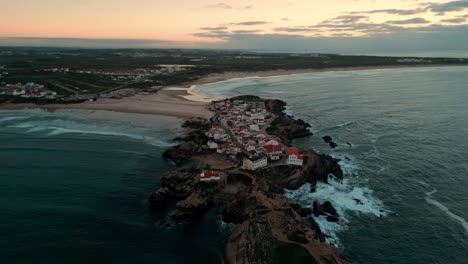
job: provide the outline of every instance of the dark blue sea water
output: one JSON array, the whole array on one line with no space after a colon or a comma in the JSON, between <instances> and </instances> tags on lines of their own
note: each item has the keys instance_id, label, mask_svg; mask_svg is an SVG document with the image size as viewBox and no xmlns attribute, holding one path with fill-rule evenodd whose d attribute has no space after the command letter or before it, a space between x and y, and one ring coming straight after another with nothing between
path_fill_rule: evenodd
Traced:
<instances>
[{"instance_id":1,"label":"dark blue sea water","mask_svg":"<svg viewBox=\"0 0 468 264\"><path fill-rule=\"evenodd\" d=\"M332 236L329 242L340 246L351 259L360 263L468 263L468 67L436 67L432 68L410 68L341 72L316 73L270 78L257 78L238 80L202 86L198 91L203 94L220 97L250 94L285 100L289 104L288 112L311 123L314 137L298 140L293 143L302 147L309 147L341 159L347 178L342 184L319 185L316 193L308 193L308 187L289 193L290 199L309 207L314 200L330 200L337 206L342 219L339 224L331 224L322 219L316 219L324 231ZM321 138L326 135L331 135L340 146L332 151ZM359 206L353 198L361 199L364 204Z\"/></svg>"},{"instance_id":2,"label":"dark blue sea water","mask_svg":"<svg viewBox=\"0 0 468 264\"><path fill-rule=\"evenodd\" d=\"M320 184L315 193L309 193L307 187L287 194L291 199L309 207L314 200L332 200L341 215L340 224L330 224L320 218L316 220L331 237L328 241L342 248L347 256L358 263L468 263L468 75L468 67L445 67L441 68L409 68L345 72L318 73L268 78L252 78L202 86L199 92L213 96L252 94L285 100L290 113L311 123L315 136L294 141L295 145L312 148L339 158L347 175L344 183ZM223 253L227 230L214 212L190 226L158 227L158 220L166 214L153 215L147 207L147 195L158 186L160 172L174 169L172 165L161 159L161 152L171 144L170 139L180 132L178 119L156 118L150 127L118 122L76 118L83 115L31 112L0 112L0 263L218 263ZM332 151L320 138L325 135L331 135L340 146ZM364 204L356 204L354 198L360 199Z\"/></svg>"},{"instance_id":3,"label":"dark blue sea water","mask_svg":"<svg viewBox=\"0 0 468 264\"><path fill-rule=\"evenodd\" d=\"M159 174L175 168L161 159L162 150L170 145L170 139L180 132L178 120L169 118L154 118L154 128L137 127L110 122L83 120L46 113L0 112L0 263L218 263L223 253L226 234L218 219L211 215L191 225L166 228L159 227L157 221L165 215L153 215L148 208L147 197L159 184Z\"/></svg>"}]
</instances>

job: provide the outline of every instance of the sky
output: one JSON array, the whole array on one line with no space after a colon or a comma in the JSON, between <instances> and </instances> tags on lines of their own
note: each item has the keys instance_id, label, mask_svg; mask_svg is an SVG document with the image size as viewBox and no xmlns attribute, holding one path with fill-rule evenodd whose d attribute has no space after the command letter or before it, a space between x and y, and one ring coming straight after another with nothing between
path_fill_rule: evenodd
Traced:
<instances>
[{"instance_id":1,"label":"sky","mask_svg":"<svg viewBox=\"0 0 468 264\"><path fill-rule=\"evenodd\" d=\"M384 54L439 53L468 54L468 0L324 0L174 0L170 1L148 0L0 0L0 46L65 46L74 47L197 48L243 49L262 51L339 53L348 54Z\"/></svg>"}]
</instances>

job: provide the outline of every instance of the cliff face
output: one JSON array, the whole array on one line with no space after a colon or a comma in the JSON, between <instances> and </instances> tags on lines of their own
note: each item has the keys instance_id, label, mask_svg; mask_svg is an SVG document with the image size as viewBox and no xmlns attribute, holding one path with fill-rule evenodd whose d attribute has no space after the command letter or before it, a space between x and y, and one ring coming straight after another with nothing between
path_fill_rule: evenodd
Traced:
<instances>
[{"instance_id":1,"label":"cliff face","mask_svg":"<svg viewBox=\"0 0 468 264\"><path fill-rule=\"evenodd\" d=\"M247 210L249 215L248 219L236 226L232 233L226 246L225 263L248 264L293 263L346 263L341 256L340 253L330 246L323 243L325 237L320 231L316 223L300 216L288 203L285 197L279 194L272 196L266 196L260 192L255 192L249 197L250 205Z\"/></svg>"}]
</instances>

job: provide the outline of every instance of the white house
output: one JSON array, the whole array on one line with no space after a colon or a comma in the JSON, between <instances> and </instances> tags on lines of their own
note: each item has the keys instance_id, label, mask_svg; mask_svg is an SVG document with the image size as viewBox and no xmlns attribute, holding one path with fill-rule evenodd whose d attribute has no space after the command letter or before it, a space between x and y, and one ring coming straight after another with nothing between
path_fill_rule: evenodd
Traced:
<instances>
[{"instance_id":1,"label":"white house","mask_svg":"<svg viewBox=\"0 0 468 264\"><path fill-rule=\"evenodd\" d=\"M289 149L289 154L287 163L290 165L294 165L301 166L303 165L303 155L301 155L299 154L299 150L296 148L293 147Z\"/></svg>"},{"instance_id":2,"label":"white house","mask_svg":"<svg viewBox=\"0 0 468 264\"><path fill-rule=\"evenodd\" d=\"M268 161L266 156L260 155L261 156L256 156L248 158L244 158L243 163L243 169L250 170L256 170L260 168L266 167L268 165Z\"/></svg>"},{"instance_id":3,"label":"white house","mask_svg":"<svg viewBox=\"0 0 468 264\"><path fill-rule=\"evenodd\" d=\"M207 146L208 144L209 149L218 149L219 145L215 142L211 140L209 140Z\"/></svg>"}]
</instances>

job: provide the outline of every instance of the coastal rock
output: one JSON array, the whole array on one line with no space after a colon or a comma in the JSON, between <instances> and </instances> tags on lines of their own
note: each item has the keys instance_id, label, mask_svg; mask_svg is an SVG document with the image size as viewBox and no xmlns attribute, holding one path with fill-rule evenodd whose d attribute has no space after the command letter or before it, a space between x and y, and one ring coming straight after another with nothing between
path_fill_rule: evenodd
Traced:
<instances>
[{"instance_id":1,"label":"coastal rock","mask_svg":"<svg viewBox=\"0 0 468 264\"><path fill-rule=\"evenodd\" d=\"M194 191L195 181L196 177L199 172L195 169L183 169L174 171L161 174L161 186L165 188L169 191L170 196L179 199L183 199L187 197Z\"/></svg>"},{"instance_id":2,"label":"coastal rock","mask_svg":"<svg viewBox=\"0 0 468 264\"><path fill-rule=\"evenodd\" d=\"M326 235L322 233L313 219L307 219L302 217L288 205L286 201L280 196L268 199L262 195L257 195L257 201L258 205L252 211L249 218L235 227L228 241L225 253L224 262L228 264L241 264L254 263L258 264L283 263L349 263L341 256L340 252L321 242L325 241ZM290 253L284 254L285 250ZM283 209L274 209L279 207Z\"/></svg>"},{"instance_id":3,"label":"coastal rock","mask_svg":"<svg viewBox=\"0 0 468 264\"><path fill-rule=\"evenodd\" d=\"M176 205L176 212L172 219L176 220L187 220L192 218L202 213L208 208L211 201L209 197L204 193L197 191L190 194L185 200L179 201Z\"/></svg>"},{"instance_id":4,"label":"coastal rock","mask_svg":"<svg viewBox=\"0 0 468 264\"><path fill-rule=\"evenodd\" d=\"M332 137L328 136L324 136L323 139L326 143L329 143L333 141Z\"/></svg>"},{"instance_id":5,"label":"coastal rock","mask_svg":"<svg viewBox=\"0 0 468 264\"><path fill-rule=\"evenodd\" d=\"M290 205L300 216L305 217L309 216L314 211L310 208L305 208L298 204L290 204Z\"/></svg>"},{"instance_id":6,"label":"coastal rock","mask_svg":"<svg viewBox=\"0 0 468 264\"><path fill-rule=\"evenodd\" d=\"M245 200L241 199L237 199L233 202L229 203L225 206L222 215L223 213L223 221L227 223L239 224L246 220L248 216L247 211L247 205Z\"/></svg>"},{"instance_id":7,"label":"coastal rock","mask_svg":"<svg viewBox=\"0 0 468 264\"><path fill-rule=\"evenodd\" d=\"M323 139L327 144L329 144L330 147L334 149L335 148L339 145L334 142L333 141L332 137L328 136L324 136Z\"/></svg>"},{"instance_id":8,"label":"coastal rock","mask_svg":"<svg viewBox=\"0 0 468 264\"><path fill-rule=\"evenodd\" d=\"M303 169L303 174L307 175L307 179L310 183L314 184L318 181L328 183L328 178L330 174L334 175L337 179L343 179L343 172L341 168L338 163L339 160L335 159L330 156L326 155L319 155L314 152L310 150L306 150L304 154L305 158Z\"/></svg>"},{"instance_id":9,"label":"coastal rock","mask_svg":"<svg viewBox=\"0 0 468 264\"><path fill-rule=\"evenodd\" d=\"M271 134L277 135L279 137L285 142L296 138L307 137L313 134L309 131L310 126L311 125L300 119L295 119L291 116L285 114L284 111L286 103L280 100L265 100L265 105L268 111L276 115L277 116L271 123L267 130Z\"/></svg>"},{"instance_id":10,"label":"coastal rock","mask_svg":"<svg viewBox=\"0 0 468 264\"><path fill-rule=\"evenodd\" d=\"M149 201L151 207L154 209L158 209L162 206L167 204L170 197L170 192L168 188L161 188L156 191L150 194Z\"/></svg>"},{"instance_id":11,"label":"coastal rock","mask_svg":"<svg viewBox=\"0 0 468 264\"><path fill-rule=\"evenodd\" d=\"M191 158L192 155L197 152L200 148L201 147L193 142L187 142L171 148L170 148L163 153L163 157L172 161L177 164L181 164Z\"/></svg>"},{"instance_id":12,"label":"coastal rock","mask_svg":"<svg viewBox=\"0 0 468 264\"><path fill-rule=\"evenodd\" d=\"M312 211L315 217L321 216L322 215L327 217L327 221L332 222L338 222L339 220L339 216L336 210L333 206L331 202L327 201L322 204L320 204L316 201L313 202L313 207Z\"/></svg>"}]
</instances>

